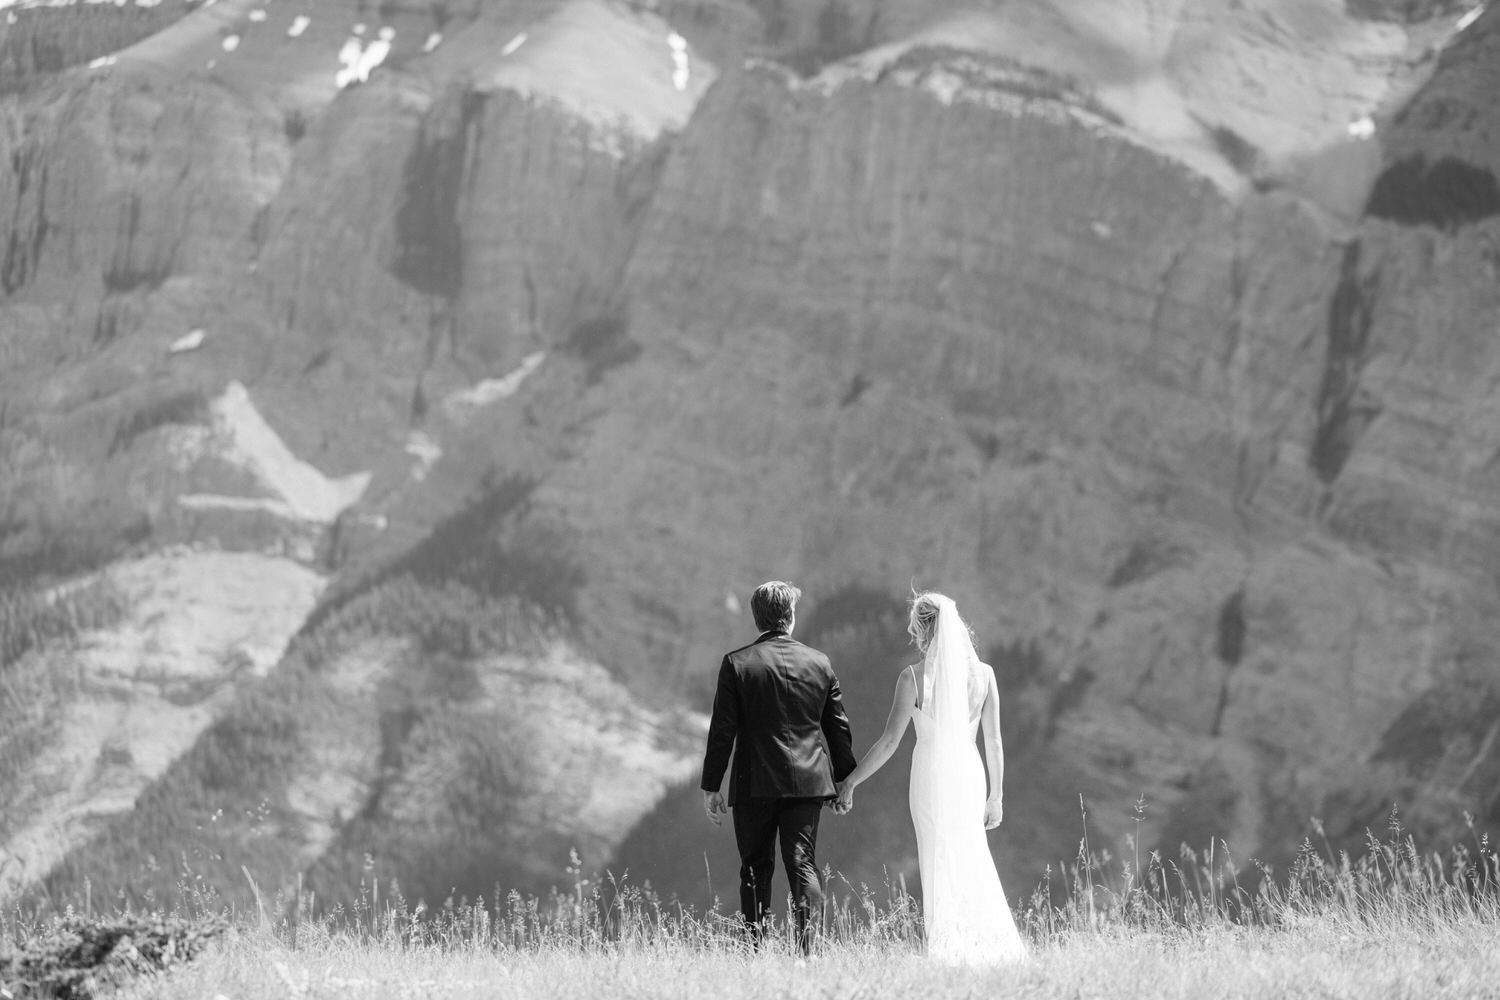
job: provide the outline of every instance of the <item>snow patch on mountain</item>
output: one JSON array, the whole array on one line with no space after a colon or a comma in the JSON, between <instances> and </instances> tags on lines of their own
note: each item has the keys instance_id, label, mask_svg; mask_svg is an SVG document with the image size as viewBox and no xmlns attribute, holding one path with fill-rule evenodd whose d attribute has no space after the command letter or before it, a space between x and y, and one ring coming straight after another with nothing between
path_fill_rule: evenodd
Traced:
<instances>
[{"instance_id":1,"label":"snow patch on mountain","mask_svg":"<svg viewBox=\"0 0 1500 1000\"><path fill-rule=\"evenodd\" d=\"M526 356L517 368L501 377L483 380L472 387L454 392L444 399L444 407L451 419L461 419L469 411L487 406L512 396L530 374L536 370L546 358L546 352L538 351Z\"/></svg>"},{"instance_id":2,"label":"snow patch on mountain","mask_svg":"<svg viewBox=\"0 0 1500 1000\"><path fill-rule=\"evenodd\" d=\"M196 350L202 346L206 337L206 331L200 328L195 329L173 341L168 348L168 353L182 353Z\"/></svg>"},{"instance_id":3,"label":"snow patch on mountain","mask_svg":"<svg viewBox=\"0 0 1500 1000\"><path fill-rule=\"evenodd\" d=\"M657 15L604 0L576 0L507 44L483 87L508 90L560 106L599 129L599 147L615 156L623 153L618 140L622 135L648 142L663 133L682 129L718 71L693 53L684 39Z\"/></svg>"},{"instance_id":4,"label":"snow patch on mountain","mask_svg":"<svg viewBox=\"0 0 1500 1000\"><path fill-rule=\"evenodd\" d=\"M441 447L428 435L421 431L411 431L408 436L404 449L405 453L413 456L417 461L411 471L412 479L419 482L424 480L432 467L443 454Z\"/></svg>"},{"instance_id":5,"label":"snow patch on mountain","mask_svg":"<svg viewBox=\"0 0 1500 1000\"><path fill-rule=\"evenodd\" d=\"M1218 0L1186 5L1174 0L1019 0L999 8L950 16L896 42L874 48L825 69L806 84L828 93L851 82L883 80L919 85L947 104L957 100L1005 101L998 97L951 86L957 80L928 73L890 73L906 53L926 48L993 57L1009 65L1036 67L1088 94L1113 115L1134 140L1176 160L1230 190L1244 190L1246 162L1230 162L1226 142L1272 166L1345 140L1349 126L1399 98L1413 67L1409 52L1416 34L1401 25L1363 20L1351 15L1340 0ZM1445 28L1447 39L1472 22L1471 16ZM1032 100L1025 109L1035 111L1045 102Z\"/></svg>"},{"instance_id":6,"label":"snow patch on mountain","mask_svg":"<svg viewBox=\"0 0 1500 1000\"><path fill-rule=\"evenodd\" d=\"M178 444L189 453L209 451L220 458L251 471L271 495L260 497L228 496L216 494L189 494L178 497L179 504L196 509L260 510L292 520L331 523L338 515L361 499L372 477L368 471L332 479L296 456L257 410L243 384L233 381L211 407L212 426L207 433Z\"/></svg>"},{"instance_id":7,"label":"snow patch on mountain","mask_svg":"<svg viewBox=\"0 0 1500 1000\"><path fill-rule=\"evenodd\" d=\"M340 51L338 59L341 67L335 75L336 86L342 89L353 83L367 82L372 71L383 63L390 53L396 37L395 29L388 26L381 28L376 38L367 43L363 38L363 26L359 25L357 31L348 38Z\"/></svg>"}]
</instances>

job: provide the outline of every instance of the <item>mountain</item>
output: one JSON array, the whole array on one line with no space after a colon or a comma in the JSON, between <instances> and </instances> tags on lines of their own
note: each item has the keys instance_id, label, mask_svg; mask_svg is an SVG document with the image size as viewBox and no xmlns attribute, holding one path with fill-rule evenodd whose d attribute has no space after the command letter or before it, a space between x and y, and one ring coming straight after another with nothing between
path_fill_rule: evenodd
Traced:
<instances>
[{"instance_id":1,"label":"mountain","mask_svg":"<svg viewBox=\"0 0 1500 1000\"><path fill-rule=\"evenodd\" d=\"M540 889L562 878L570 853L698 903L733 882L732 848L697 816L696 770L717 658L751 632L744 601L759 580L786 576L806 588L802 634L834 655L862 749L876 736L905 648L901 602L914 584L953 594L1005 692L1007 821L993 843L1014 897L1089 834L1104 845L1136 833L1166 850L1223 836L1241 857L1287 858L1315 816L1335 844L1356 844L1396 801L1424 837L1500 822L1495 487L1491 333L1500 317L1500 127L1491 101L1500 11L1470 4L1104 2L628 5L605 1L297 4L224 1L140 10L10 4L0 51L60 54L4 64L0 288L0 591L5 620L0 891L171 897L198 878L232 897L303 880L326 902L356 899L361 880L396 878L411 898ZM853 822L829 820L824 858L857 883L916 871L899 760L872 782Z\"/></svg>"}]
</instances>

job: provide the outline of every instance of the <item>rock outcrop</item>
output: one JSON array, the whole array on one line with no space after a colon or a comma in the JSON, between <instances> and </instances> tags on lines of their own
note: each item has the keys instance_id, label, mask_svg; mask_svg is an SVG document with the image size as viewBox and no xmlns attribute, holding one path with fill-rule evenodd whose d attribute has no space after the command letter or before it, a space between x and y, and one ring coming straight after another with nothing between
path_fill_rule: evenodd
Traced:
<instances>
[{"instance_id":1,"label":"rock outcrop","mask_svg":"<svg viewBox=\"0 0 1500 1000\"><path fill-rule=\"evenodd\" d=\"M67 641L44 644L5 664L3 687L8 723L1 741L4 861L0 866L0 892L9 897L45 876L71 849L101 832L173 764L235 699L276 667L288 638L312 610L324 582L320 576L292 560L253 553L170 549L121 563L48 598L82 619ZM108 608L107 617L88 613Z\"/></svg>"},{"instance_id":2,"label":"rock outcrop","mask_svg":"<svg viewBox=\"0 0 1500 1000\"><path fill-rule=\"evenodd\" d=\"M1372 215L1410 226L1431 226L1453 230L1500 215L1500 122L1485 95L1500 87L1500 32L1495 26L1500 10L1491 8L1472 20L1451 47L1442 54L1434 75L1399 113L1383 138L1387 163L1371 195L1367 210Z\"/></svg>"}]
</instances>

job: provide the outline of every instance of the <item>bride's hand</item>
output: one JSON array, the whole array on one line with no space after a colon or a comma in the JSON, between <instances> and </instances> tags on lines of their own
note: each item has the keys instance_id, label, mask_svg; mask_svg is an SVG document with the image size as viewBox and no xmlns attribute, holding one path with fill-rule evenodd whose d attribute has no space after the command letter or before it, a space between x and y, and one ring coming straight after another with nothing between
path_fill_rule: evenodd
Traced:
<instances>
[{"instance_id":1,"label":"bride's hand","mask_svg":"<svg viewBox=\"0 0 1500 1000\"><path fill-rule=\"evenodd\" d=\"M853 785L848 782L842 782L838 787L838 794L834 808L835 813L839 815L847 814L852 809L853 799Z\"/></svg>"},{"instance_id":2,"label":"bride's hand","mask_svg":"<svg viewBox=\"0 0 1500 1000\"><path fill-rule=\"evenodd\" d=\"M1000 825L1003 819L1003 805L999 799L987 801L984 812L984 823L985 829L994 829Z\"/></svg>"}]
</instances>

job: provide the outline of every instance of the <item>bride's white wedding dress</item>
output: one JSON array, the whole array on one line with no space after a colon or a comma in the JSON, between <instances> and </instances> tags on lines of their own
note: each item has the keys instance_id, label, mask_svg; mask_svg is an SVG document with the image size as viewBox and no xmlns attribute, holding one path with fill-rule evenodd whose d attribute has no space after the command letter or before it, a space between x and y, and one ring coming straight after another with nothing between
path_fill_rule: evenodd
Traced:
<instances>
[{"instance_id":1,"label":"bride's white wedding dress","mask_svg":"<svg viewBox=\"0 0 1500 1000\"><path fill-rule=\"evenodd\" d=\"M917 838L927 952L932 959L955 964L993 964L1025 960L1026 953L989 851L984 824L986 776L975 740L988 683L978 675L979 665L966 629L950 601L940 609L937 627L920 673L921 703L913 714L917 740L911 767L909 802Z\"/></svg>"}]
</instances>

